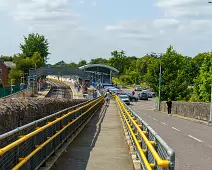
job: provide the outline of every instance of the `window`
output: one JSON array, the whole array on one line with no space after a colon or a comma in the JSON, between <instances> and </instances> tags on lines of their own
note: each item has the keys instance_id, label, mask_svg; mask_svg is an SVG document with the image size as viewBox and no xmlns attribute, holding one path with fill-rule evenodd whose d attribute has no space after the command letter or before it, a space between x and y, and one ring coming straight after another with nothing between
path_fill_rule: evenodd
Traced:
<instances>
[{"instance_id":1,"label":"window","mask_svg":"<svg viewBox=\"0 0 212 170\"><path fill-rule=\"evenodd\" d=\"M0 69L0 74L2 74L2 69Z\"/></svg>"}]
</instances>

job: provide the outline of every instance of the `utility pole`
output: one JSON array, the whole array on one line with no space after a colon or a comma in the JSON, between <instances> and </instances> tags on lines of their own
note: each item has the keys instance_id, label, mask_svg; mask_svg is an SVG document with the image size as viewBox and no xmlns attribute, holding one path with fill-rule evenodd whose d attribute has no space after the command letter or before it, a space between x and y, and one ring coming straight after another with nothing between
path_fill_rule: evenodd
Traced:
<instances>
[{"instance_id":1,"label":"utility pole","mask_svg":"<svg viewBox=\"0 0 212 170\"><path fill-rule=\"evenodd\" d=\"M211 81L211 98L210 111L210 118L209 123L212 124L212 78ZM212 1L207 2L210 4L212 4ZM211 67L210 69L212 69Z\"/></svg>"},{"instance_id":2,"label":"utility pole","mask_svg":"<svg viewBox=\"0 0 212 170\"><path fill-rule=\"evenodd\" d=\"M211 98L210 111L210 118L209 123L212 123L212 81L211 84Z\"/></svg>"},{"instance_id":3,"label":"utility pole","mask_svg":"<svg viewBox=\"0 0 212 170\"><path fill-rule=\"evenodd\" d=\"M159 104L158 107L160 112L160 108L161 96L161 82L162 78L161 73L162 68L161 67L161 62L162 54L160 57L160 67L159 80Z\"/></svg>"},{"instance_id":4,"label":"utility pole","mask_svg":"<svg viewBox=\"0 0 212 170\"><path fill-rule=\"evenodd\" d=\"M210 77L211 81L211 97L210 110L210 118L209 123L212 124L212 76ZM211 70L212 73L212 67L210 68ZM212 2L211 1L211 3L212 3ZM212 53L212 52L211 51L211 53Z\"/></svg>"}]
</instances>

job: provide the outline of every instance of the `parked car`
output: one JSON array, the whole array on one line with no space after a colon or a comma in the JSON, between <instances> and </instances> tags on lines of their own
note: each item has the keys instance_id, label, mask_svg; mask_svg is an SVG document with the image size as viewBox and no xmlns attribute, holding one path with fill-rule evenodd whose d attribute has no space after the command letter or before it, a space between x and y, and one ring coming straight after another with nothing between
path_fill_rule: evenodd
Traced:
<instances>
[{"instance_id":1,"label":"parked car","mask_svg":"<svg viewBox=\"0 0 212 170\"><path fill-rule=\"evenodd\" d=\"M152 92L149 90L143 90L141 91L147 93L148 97L148 98L152 98Z\"/></svg>"},{"instance_id":2,"label":"parked car","mask_svg":"<svg viewBox=\"0 0 212 170\"><path fill-rule=\"evenodd\" d=\"M128 105L130 105L130 100L128 96L129 95L123 94L125 95L122 94L118 96L120 97L120 99L125 103Z\"/></svg>"},{"instance_id":3,"label":"parked car","mask_svg":"<svg viewBox=\"0 0 212 170\"><path fill-rule=\"evenodd\" d=\"M117 92L121 92L121 90L116 88L110 88L109 91L114 94L119 93Z\"/></svg>"},{"instance_id":4,"label":"parked car","mask_svg":"<svg viewBox=\"0 0 212 170\"><path fill-rule=\"evenodd\" d=\"M116 95L126 95L126 93L122 91L118 91L117 93L116 91Z\"/></svg>"},{"instance_id":5,"label":"parked car","mask_svg":"<svg viewBox=\"0 0 212 170\"><path fill-rule=\"evenodd\" d=\"M147 92L148 98L152 98L152 93L151 92Z\"/></svg>"},{"instance_id":6,"label":"parked car","mask_svg":"<svg viewBox=\"0 0 212 170\"><path fill-rule=\"evenodd\" d=\"M130 101L135 102L139 101L138 100L138 97L135 96L129 93L126 93L127 96L128 94L128 96L130 100Z\"/></svg>"},{"instance_id":7,"label":"parked car","mask_svg":"<svg viewBox=\"0 0 212 170\"><path fill-rule=\"evenodd\" d=\"M152 97L156 97L156 96L155 92L152 92Z\"/></svg>"},{"instance_id":8,"label":"parked car","mask_svg":"<svg viewBox=\"0 0 212 170\"><path fill-rule=\"evenodd\" d=\"M143 93L139 93L138 96L139 100L148 100L148 94L145 92L141 92Z\"/></svg>"},{"instance_id":9,"label":"parked car","mask_svg":"<svg viewBox=\"0 0 212 170\"><path fill-rule=\"evenodd\" d=\"M141 86L137 85L135 87L135 91L142 91L142 90Z\"/></svg>"}]
</instances>

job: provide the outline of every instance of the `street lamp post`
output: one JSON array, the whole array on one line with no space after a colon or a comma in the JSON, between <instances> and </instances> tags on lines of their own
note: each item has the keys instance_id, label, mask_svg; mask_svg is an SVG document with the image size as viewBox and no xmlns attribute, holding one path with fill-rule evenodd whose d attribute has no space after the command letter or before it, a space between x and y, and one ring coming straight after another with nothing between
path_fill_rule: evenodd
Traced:
<instances>
[{"instance_id":1,"label":"street lamp post","mask_svg":"<svg viewBox=\"0 0 212 170\"><path fill-rule=\"evenodd\" d=\"M210 118L209 123L212 123L212 81L211 84L211 98L210 111Z\"/></svg>"},{"instance_id":2,"label":"street lamp post","mask_svg":"<svg viewBox=\"0 0 212 170\"><path fill-rule=\"evenodd\" d=\"M158 108L159 106L159 110L160 112L160 108L161 96L161 57L160 60L160 67L159 80L159 105Z\"/></svg>"},{"instance_id":3,"label":"street lamp post","mask_svg":"<svg viewBox=\"0 0 212 170\"><path fill-rule=\"evenodd\" d=\"M210 118L209 123L212 124L212 79L211 82L211 97L210 110ZM207 2L211 4L212 4L212 1ZM212 68L211 67L211 69L212 69Z\"/></svg>"},{"instance_id":4,"label":"street lamp post","mask_svg":"<svg viewBox=\"0 0 212 170\"><path fill-rule=\"evenodd\" d=\"M162 54L160 54L160 67L159 80L159 100L158 109L160 112L160 108L161 96L161 89L162 75L162 69L161 64Z\"/></svg>"}]
</instances>

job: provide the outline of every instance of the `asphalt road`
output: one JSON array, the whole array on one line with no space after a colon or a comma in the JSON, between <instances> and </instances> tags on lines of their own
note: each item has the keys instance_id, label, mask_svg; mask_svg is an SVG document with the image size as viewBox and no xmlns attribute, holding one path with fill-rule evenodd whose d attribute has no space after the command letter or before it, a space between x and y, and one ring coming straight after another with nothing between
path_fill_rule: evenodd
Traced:
<instances>
[{"instance_id":1,"label":"asphalt road","mask_svg":"<svg viewBox=\"0 0 212 170\"><path fill-rule=\"evenodd\" d=\"M171 148L175 150L176 156L176 170L212 170L212 127L205 125L197 123L177 117L169 116L167 114L156 111L153 111L154 105L154 98L147 101L139 100L139 102L132 103L130 107L158 133Z\"/></svg>"}]
</instances>

